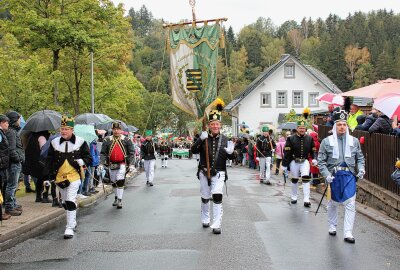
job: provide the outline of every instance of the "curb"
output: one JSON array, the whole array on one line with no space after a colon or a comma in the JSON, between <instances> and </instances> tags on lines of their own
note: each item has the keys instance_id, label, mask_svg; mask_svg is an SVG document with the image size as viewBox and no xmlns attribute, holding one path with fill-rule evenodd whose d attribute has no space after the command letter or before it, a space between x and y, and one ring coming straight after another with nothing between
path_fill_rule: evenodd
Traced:
<instances>
[{"instance_id":1,"label":"curb","mask_svg":"<svg viewBox=\"0 0 400 270\"><path fill-rule=\"evenodd\" d=\"M52 213L41 216L37 218L31 220L23 225L18 227L14 230L6 234L0 235L0 252L1 252L29 239L40 235L44 232L54 228L63 223L65 223L65 210L61 208L60 209ZM78 200L78 204L79 208L87 208L91 206L96 204L97 200L105 197L107 195L102 191L82 200ZM131 176L127 177L126 182L129 183L136 177L141 173L138 171ZM113 189L110 185L105 185L105 189L108 194L111 194Z\"/></svg>"},{"instance_id":2,"label":"curb","mask_svg":"<svg viewBox=\"0 0 400 270\"><path fill-rule=\"evenodd\" d=\"M9 233L0 236L0 251L3 251L33 237L35 237L41 234L45 231L53 228L60 224L64 219L64 214L65 216L64 209L60 209L53 213L46 215L40 217L32 220L32 221L21 226L17 228L13 231Z\"/></svg>"}]
</instances>

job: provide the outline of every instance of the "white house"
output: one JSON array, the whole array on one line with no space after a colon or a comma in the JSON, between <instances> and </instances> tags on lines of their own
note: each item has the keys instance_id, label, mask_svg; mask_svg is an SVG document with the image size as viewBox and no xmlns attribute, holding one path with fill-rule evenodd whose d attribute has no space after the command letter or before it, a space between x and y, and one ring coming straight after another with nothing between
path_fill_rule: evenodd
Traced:
<instances>
[{"instance_id":1,"label":"white house","mask_svg":"<svg viewBox=\"0 0 400 270\"><path fill-rule=\"evenodd\" d=\"M315 98L324 93L341 93L341 90L324 74L320 71L308 65L303 64L296 58L288 54L284 54L279 61L260 74L244 91L224 108L232 117L232 136L238 136L238 124L245 122L253 132L258 132L261 124L271 124L277 127L282 120L284 114L288 113L292 108L300 115L305 107L309 107L312 112L327 110L327 104L319 103Z\"/></svg>"}]
</instances>

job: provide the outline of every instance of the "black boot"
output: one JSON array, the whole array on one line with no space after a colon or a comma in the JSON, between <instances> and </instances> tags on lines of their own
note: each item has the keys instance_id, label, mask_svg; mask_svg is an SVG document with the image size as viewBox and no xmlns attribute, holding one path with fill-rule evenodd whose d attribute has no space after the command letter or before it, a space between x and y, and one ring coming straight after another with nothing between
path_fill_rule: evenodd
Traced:
<instances>
[{"instance_id":1,"label":"black boot","mask_svg":"<svg viewBox=\"0 0 400 270\"><path fill-rule=\"evenodd\" d=\"M36 185L36 198L35 202L42 202L42 198L43 186L43 180L39 180L39 178Z\"/></svg>"},{"instance_id":2,"label":"black boot","mask_svg":"<svg viewBox=\"0 0 400 270\"><path fill-rule=\"evenodd\" d=\"M60 204L57 198L53 198L52 205L52 207L59 207L60 205Z\"/></svg>"}]
</instances>

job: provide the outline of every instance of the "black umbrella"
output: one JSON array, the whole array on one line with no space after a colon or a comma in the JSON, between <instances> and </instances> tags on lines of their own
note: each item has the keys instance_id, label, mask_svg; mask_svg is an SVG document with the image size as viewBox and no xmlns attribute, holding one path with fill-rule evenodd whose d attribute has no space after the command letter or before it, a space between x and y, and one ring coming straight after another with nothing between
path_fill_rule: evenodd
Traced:
<instances>
[{"instance_id":1,"label":"black umbrella","mask_svg":"<svg viewBox=\"0 0 400 270\"><path fill-rule=\"evenodd\" d=\"M103 114L85 113L83 114L81 114L75 117L75 123L78 124L88 124L86 125L94 124L98 124L103 123L110 122L114 121L108 116Z\"/></svg>"},{"instance_id":2,"label":"black umbrella","mask_svg":"<svg viewBox=\"0 0 400 270\"><path fill-rule=\"evenodd\" d=\"M61 124L61 114L55 111L48 110L44 110L35 113L30 116L25 125L23 129L23 131L37 132L49 130L56 130L60 128Z\"/></svg>"},{"instance_id":3,"label":"black umbrella","mask_svg":"<svg viewBox=\"0 0 400 270\"><path fill-rule=\"evenodd\" d=\"M129 132L137 132L139 129L136 127L132 125L128 125L127 127Z\"/></svg>"},{"instance_id":4,"label":"black umbrella","mask_svg":"<svg viewBox=\"0 0 400 270\"><path fill-rule=\"evenodd\" d=\"M112 129L112 123L114 122L108 122L104 123L100 123L95 125L96 129L107 130L107 131L111 129ZM122 127L123 132L124 131L128 131L128 127L124 122L119 120L114 120L120 122Z\"/></svg>"},{"instance_id":5,"label":"black umbrella","mask_svg":"<svg viewBox=\"0 0 400 270\"><path fill-rule=\"evenodd\" d=\"M290 130L297 129L297 123L293 122L287 122L282 124L277 128L284 130Z\"/></svg>"}]
</instances>

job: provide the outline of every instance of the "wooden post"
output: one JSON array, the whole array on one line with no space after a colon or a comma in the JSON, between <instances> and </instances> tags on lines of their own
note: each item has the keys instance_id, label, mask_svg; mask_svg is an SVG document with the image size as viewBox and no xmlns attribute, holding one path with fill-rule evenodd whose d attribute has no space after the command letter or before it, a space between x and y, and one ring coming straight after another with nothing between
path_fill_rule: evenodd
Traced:
<instances>
[{"instance_id":1,"label":"wooden post","mask_svg":"<svg viewBox=\"0 0 400 270\"><path fill-rule=\"evenodd\" d=\"M209 156L208 139L209 138L206 138L205 141L205 153L206 157L205 158L206 162L207 176L208 184L210 187L211 183L210 165ZM207 117L206 113L204 113L203 122L203 128L202 126L203 131L207 131Z\"/></svg>"}]
</instances>

